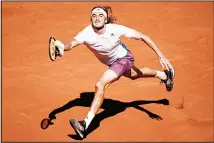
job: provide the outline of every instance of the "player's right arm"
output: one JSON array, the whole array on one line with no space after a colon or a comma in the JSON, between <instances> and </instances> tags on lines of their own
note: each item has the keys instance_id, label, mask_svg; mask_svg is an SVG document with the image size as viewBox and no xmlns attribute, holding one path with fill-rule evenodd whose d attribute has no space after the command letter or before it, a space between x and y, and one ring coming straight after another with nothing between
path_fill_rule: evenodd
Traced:
<instances>
[{"instance_id":1,"label":"player's right arm","mask_svg":"<svg viewBox=\"0 0 214 143\"><path fill-rule=\"evenodd\" d=\"M80 42L74 39L70 41L62 41L62 42L64 45L64 51L68 51L77 46L81 44Z\"/></svg>"},{"instance_id":2,"label":"player's right arm","mask_svg":"<svg viewBox=\"0 0 214 143\"><path fill-rule=\"evenodd\" d=\"M74 39L69 41L64 41L56 40L55 42L55 46L58 47L59 51L60 51L60 55L63 56L64 55L64 51L68 51L77 46L82 43L80 43L80 42Z\"/></svg>"},{"instance_id":3,"label":"player's right arm","mask_svg":"<svg viewBox=\"0 0 214 143\"><path fill-rule=\"evenodd\" d=\"M85 28L76 35L72 40L68 41L62 41L56 40L55 43L55 47L56 45L59 49L61 57L64 53L64 51L68 51L77 46L81 44L84 44L86 42L88 35L91 35L89 34L88 33L88 27Z\"/></svg>"}]
</instances>

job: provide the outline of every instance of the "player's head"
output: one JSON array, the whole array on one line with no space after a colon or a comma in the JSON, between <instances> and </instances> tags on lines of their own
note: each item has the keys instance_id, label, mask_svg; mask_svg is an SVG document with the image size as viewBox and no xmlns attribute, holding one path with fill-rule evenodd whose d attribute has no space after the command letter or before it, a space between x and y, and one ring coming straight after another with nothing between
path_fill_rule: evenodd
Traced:
<instances>
[{"instance_id":1,"label":"player's head","mask_svg":"<svg viewBox=\"0 0 214 143\"><path fill-rule=\"evenodd\" d=\"M111 7L107 6L98 6L94 7L91 11L91 20L93 27L97 28L101 28L105 26L104 25L109 23L113 23L116 19L111 16L109 16L109 12L112 12Z\"/></svg>"}]
</instances>

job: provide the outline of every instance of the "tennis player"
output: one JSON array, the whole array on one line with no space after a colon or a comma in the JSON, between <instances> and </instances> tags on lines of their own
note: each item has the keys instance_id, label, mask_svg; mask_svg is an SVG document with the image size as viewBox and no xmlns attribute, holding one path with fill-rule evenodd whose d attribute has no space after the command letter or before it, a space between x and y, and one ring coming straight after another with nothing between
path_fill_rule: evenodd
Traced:
<instances>
[{"instance_id":1,"label":"tennis player","mask_svg":"<svg viewBox=\"0 0 214 143\"><path fill-rule=\"evenodd\" d=\"M161 82L165 84L167 92L173 90L174 69L169 61L163 54L159 49L155 43L146 35L135 30L119 24L115 24L114 22L116 19L111 15L112 11L111 7L105 6L95 6L91 11L91 24L86 27L81 31L71 40L66 42L58 40L55 41L55 46L59 48L60 54L62 56L64 55L64 51L68 51L81 44L86 45L94 54L99 60L102 63L109 67L97 81L95 85L95 95L88 113L84 120L78 121L72 118L70 121L71 126L72 126L77 134L84 139L86 131L102 104L104 100L104 94L107 87L111 84L116 81L122 76L129 78L133 80L140 78L148 77L159 78ZM140 40L144 42L155 52L159 59L164 71L157 70L146 67L139 68L134 65L134 57L130 50L121 42L120 37L123 36L133 39Z\"/></svg>"}]
</instances>

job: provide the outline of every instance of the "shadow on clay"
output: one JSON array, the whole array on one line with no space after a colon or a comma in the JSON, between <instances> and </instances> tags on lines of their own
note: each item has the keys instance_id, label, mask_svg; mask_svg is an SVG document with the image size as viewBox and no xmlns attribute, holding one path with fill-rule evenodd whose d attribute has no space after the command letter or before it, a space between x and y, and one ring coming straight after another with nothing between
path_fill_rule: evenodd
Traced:
<instances>
[{"instance_id":1,"label":"shadow on clay","mask_svg":"<svg viewBox=\"0 0 214 143\"><path fill-rule=\"evenodd\" d=\"M123 102L116 100L108 99L104 99L104 101L101 107L104 110L96 115L88 128L86 134L85 139L87 136L87 135L91 133L95 130L100 126L100 122L105 119L116 115L126 110L126 109L131 107L137 109L146 113L151 119L161 120L164 119L160 116L154 113L153 113L142 107L139 105L150 104L152 103L155 104L169 105L169 101L167 99L153 100L141 100L129 102ZM77 98L71 101L70 101L61 107L58 108L53 110L49 115L50 120L52 120L56 119L56 116L57 114L76 106L89 107L90 107L94 96L94 92L84 92L80 94L80 98ZM77 135L73 134L69 134L68 136L76 140L81 140L81 138ZM55 123L51 122L53 123L52 125Z\"/></svg>"}]
</instances>

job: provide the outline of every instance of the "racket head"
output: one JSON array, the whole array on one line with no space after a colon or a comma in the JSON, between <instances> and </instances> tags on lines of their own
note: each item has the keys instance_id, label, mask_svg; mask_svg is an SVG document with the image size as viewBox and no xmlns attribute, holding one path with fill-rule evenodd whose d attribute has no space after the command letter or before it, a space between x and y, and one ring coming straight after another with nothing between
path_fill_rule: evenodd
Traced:
<instances>
[{"instance_id":1,"label":"racket head","mask_svg":"<svg viewBox=\"0 0 214 143\"><path fill-rule=\"evenodd\" d=\"M43 129L47 129L50 124L50 119L48 118L44 118L41 122L41 128Z\"/></svg>"},{"instance_id":2,"label":"racket head","mask_svg":"<svg viewBox=\"0 0 214 143\"><path fill-rule=\"evenodd\" d=\"M49 39L49 56L52 61L55 61L57 56L57 55L56 52L57 54L56 48L54 43L56 40L52 35Z\"/></svg>"}]
</instances>

